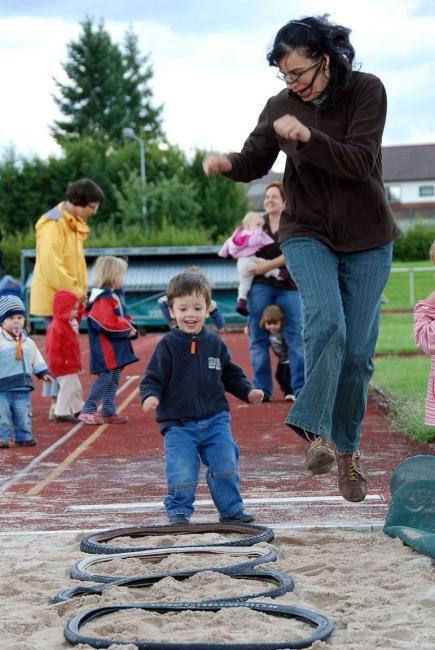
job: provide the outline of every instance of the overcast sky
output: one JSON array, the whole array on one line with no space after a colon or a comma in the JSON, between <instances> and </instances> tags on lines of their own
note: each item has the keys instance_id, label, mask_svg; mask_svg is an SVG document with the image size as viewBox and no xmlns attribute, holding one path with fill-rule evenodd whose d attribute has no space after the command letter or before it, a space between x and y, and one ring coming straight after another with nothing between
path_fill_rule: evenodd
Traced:
<instances>
[{"instance_id":1,"label":"overcast sky","mask_svg":"<svg viewBox=\"0 0 435 650\"><path fill-rule=\"evenodd\" d=\"M352 28L351 37L361 69L379 75L387 88L389 108L384 144L435 142L435 0L331 0L327 1L259 0L97 0L0 0L0 77L2 81L2 99L0 111L0 149L14 145L19 154L45 156L59 151L49 134L49 125L59 116L51 94L56 92L52 77L65 82L61 64L67 60L66 44L78 38L81 31L80 22L88 16L103 20L114 41L121 43L125 31L131 25L138 36L142 54L150 52L154 73L152 84L156 104L164 104L163 125L170 142L178 144L188 154L197 147L222 151L238 150L254 125L268 97L280 91L283 84L275 78L276 70L268 66L265 55L277 31L286 21L306 15L329 13L332 20Z\"/></svg>"}]
</instances>

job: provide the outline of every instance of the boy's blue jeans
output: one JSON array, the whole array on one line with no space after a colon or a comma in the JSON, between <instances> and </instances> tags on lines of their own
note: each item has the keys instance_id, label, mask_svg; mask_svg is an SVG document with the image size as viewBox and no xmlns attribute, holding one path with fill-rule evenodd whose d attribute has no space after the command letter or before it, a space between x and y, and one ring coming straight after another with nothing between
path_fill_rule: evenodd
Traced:
<instances>
[{"instance_id":1,"label":"boy's blue jeans","mask_svg":"<svg viewBox=\"0 0 435 650\"><path fill-rule=\"evenodd\" d=\"M32 439L32 418L30 392L26 390L14 390L10 391L4 391L0 392L0 440L4 441L8 441L12 433L15 442L23 442Z\"/></svg>"},{"instance_id":2,"label":"boy's blue jeans","mask_svg":"<svg viewBox=\"0 0 435 650\"><path fill-rule=\"evenodd\" d=\"M178 515L191 516L194 510L195 492L198 483L201 461L207 468L206 479L212 499L221 516L231 517L244 508L239 489L239 470L238 466L239 448L233 439L230 424L231 417L228 411L222 411L211 417L203 420L186 420L178 426L169 426L164 433L165 463L165 474L169 493L163 501L169 518Z\"/></svg>"},{"instance_id":3,"label":"boy's blue jeans","mask_svg":"<svg viewBox=\"0 0 435 650\"><path fill-rule=\"evenodd\" d=\"M374 369L372 361L377 339L381 296L389 275L392 256L392 244L353 253L338 253L314 238L302 237L288 240L282 245L287 267L299 288L303 301L305 360L305 383L285 422L299 433L304 430L333 441L340 453L352 453L359 448L362 422L365 414L369 381Z\"/></svg>"}]
</instances>

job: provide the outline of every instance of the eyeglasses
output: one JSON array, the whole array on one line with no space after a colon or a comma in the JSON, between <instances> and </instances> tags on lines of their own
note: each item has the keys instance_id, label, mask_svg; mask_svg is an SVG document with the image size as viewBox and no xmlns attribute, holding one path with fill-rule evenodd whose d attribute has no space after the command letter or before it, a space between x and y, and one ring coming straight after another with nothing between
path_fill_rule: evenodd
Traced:
<instances>
[{"instance_id":1,"label":"eyeglasses","mask_svg":"<svg viewBox=\"0 0 435 650\"><path fill-rule=\"evenodd\" d=\"M97 212L99 207L99 203L94 204L90 203L87 203L86 207L87 207L91 208L94 212Z\"/></svg>"},{"instance_id":2,"label":"eyeglasses","mask_svg":"<svg viewBox=\"0 0 435 650\"><path fill-rule=\"evenodd\" d=\"M298 81L303 75L313 69L318 68L323 64L323 58L321 60L299 73L291 72L285 73L281 72L276 75L278 79L287 83L294 83Z\"/></svg>"}]
</instances>

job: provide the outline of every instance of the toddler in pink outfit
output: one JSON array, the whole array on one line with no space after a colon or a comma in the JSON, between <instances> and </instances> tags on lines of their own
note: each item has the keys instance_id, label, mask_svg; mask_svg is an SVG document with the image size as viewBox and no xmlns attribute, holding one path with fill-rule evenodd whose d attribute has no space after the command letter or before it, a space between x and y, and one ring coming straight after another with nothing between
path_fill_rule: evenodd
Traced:
<instances>
[{"instance_id":1,"label":"toddler in pink outfit","mask_svg":"<svg viewBox=\"0 0 435 650\"><path fill-rule=\"evenodd\" d=\"M237 269L239 278L238 297L236 311L244 316L248 316L247 303L247 296L252 284L257 266L266 260L260 257L256 257L254 254L264 246L275 243L269 235L263 231L264 222L264 218L261 213L253 212L248 212L242 221L242 225L235 230L231 237L227 239L218 253L219 257L226 257L230 256L237 260ZM273 269L264 274L267 277L275 277L279 279L280 275L280 269Z\"/></svg>"}]
</instances>

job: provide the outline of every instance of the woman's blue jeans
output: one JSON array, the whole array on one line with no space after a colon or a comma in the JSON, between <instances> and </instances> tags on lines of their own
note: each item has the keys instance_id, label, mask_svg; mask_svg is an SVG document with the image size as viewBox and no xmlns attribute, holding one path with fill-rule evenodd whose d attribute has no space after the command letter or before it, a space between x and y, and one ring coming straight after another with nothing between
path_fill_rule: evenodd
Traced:
<instances>
[{"instance_id":1,"label":"woman's blue jeans","mask_svg":"<svg viewBox=\"0 0 435 650\"><path fill-rule=\"evenodd\" d=\"M238 465L239 449L233 439L230 424L230 415L228 411L222 411L211 417L203 420L186 420L175 426L168 427L164 433L165 463L165 472L168 490L164 503L168 516L182 515L190 517L194 510L195 492L199 477L201 461L207 468L206 479L212 499L221 516L231 517L243 509L243 503L239 488L239 469Z\"/></svg>"},{"instance_id":2,"label":"woman's blue jeans","mask_svg":"<svg viewBox=\"0 0 435 650\"><path fill-rule=\"evenodd\" d=\"M282 245L287 267L300 291L303 303L305 360L305 383L285 422L299 433L307 431L333 441L340 453L352 453L359 448L362 424L367 403L368 385L374 369L372 361L377 339L381 296L390 272L392 256L392 244L353 253L338 253L314 238L302 237L289 240Z\"/></svg>"},{"instance_id":3,"label":"woman's blue jeans","mask_svg":"<svg viewBox=\"0 0 435 650\"><path fill-rule=\"evenodd\" d=\"M248 302L249 316L248 320L250 360L253 372L253 385L257 388L261 388L269 398L272 394L273 387L269 349L269 335L268 331L260 327L260 322L263 311L268 305L275 304L280 307L284 314L285 322L283 330L283 335L288 347L288 355L292 386L295 396L299 393L304 383L304 355L302 335L302 308L300 292L296 290L283 289L264 283L254 282L248 294Z\"/></svg>"}]
</instances>

